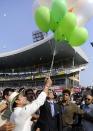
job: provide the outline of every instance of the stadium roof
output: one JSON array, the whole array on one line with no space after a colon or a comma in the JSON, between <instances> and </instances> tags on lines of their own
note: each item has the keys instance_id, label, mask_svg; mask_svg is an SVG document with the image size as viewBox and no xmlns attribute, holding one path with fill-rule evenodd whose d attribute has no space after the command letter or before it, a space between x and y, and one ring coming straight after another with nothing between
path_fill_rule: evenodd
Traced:
<instances>
[{"instance_id":1,"label":"stadium roof","mask_svg":"<svg viewBox=\"0 0 93 131\"><path fill-rule=\"evenodd\" d=\"M5 53L1 53L0 56L0 72L6 70L4 71L8 71L10 69L15 69L21 67L19 68L27 67L31 67L35 65L42 64L40 63L48 62L52 60L54 48L55 50L55 60L60 59L66 58L69 57L74 57L75 63L78 63L79 65L83 64L87 64L88 63L88 59L86 55L81 48L77 47L72 47L65 41L64 41L60 43L55 41L53 37L53 35L51 35L42 40L25 47L17 50Z\"/></svg>"}]
</instances>

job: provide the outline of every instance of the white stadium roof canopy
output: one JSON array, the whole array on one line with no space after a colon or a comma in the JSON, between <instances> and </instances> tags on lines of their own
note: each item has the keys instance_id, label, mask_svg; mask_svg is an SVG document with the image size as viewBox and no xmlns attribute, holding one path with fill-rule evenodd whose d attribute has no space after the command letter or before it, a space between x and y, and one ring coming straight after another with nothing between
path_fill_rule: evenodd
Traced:
<instances>
[{"instance_id":1,"label":"white stadium roof canopy","mask_svg":"<svg viewBox=\"0 0 93 131\"><path fill-rule=\"evenodd\" d=\"M54 48L56 51L55 60L60 59L71 57L75 57L74 56L76 57L74 58L76 63L78 63L78 65L85 64L89 63L88 62L88 58L81 48L79 47L72 47L65 41L64 41L60 43L55 41L53 37L53 35L51 35L42 40L25 47L17 50L5 53L1 53L0 56L0 71L10 69L10 68L13 69L20 67L21 68L26 67L30 66L29 67L40 64L43 63L41 64L48 62L52 60Z\"/></svg>"}]
</instances>

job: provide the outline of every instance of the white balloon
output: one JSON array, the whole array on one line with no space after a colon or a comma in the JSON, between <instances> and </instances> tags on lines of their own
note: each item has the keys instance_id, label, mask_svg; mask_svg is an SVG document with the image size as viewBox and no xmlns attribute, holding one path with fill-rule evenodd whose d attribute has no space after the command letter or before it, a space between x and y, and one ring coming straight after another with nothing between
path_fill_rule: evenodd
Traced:
<instances>
[{"instance_id":1,"label":"white balloon","mask_svg":"<svg viewBox=\"0 0 93 131\"><path fill-rule=\"evenodd\" d=\"M35 16L36 9L37 10L40 6L40 5L37 0L34 0L33 4L32 5L32 15Z\"/></svg>"},{"instance_id":2,"label":"white balloon","mask_svg":"<svg viewBox=\"0 0 93 131\"><path fill-rule=\"evenodd\" d=\"M45 6L49 8L50 9L52 4L54 0L37 0L40 5L41 6Z\"/></svg>"},{"instance_id":3,"label":"white balloon","mask_svg":"<svg viewBox=\"0 0 93 131\"><path fill-rule=\"evenodd\" d=\"M34 16L37 9L38 8L41 6L45 6L49 8L50 10L53 0L34 0L33 4L32 5L32 15Z\"/></svg>"},{"instance_id":4,"label":"white balloon","mask_svg":"<svg viewBox=\"0 0 93 131\"><path fill-rule=\"evenodd\" d=\"M66 0L68 9L70 8L74 8L74 7L77 3L79 0ZM83 0L81 0L81 1L82 1Z\"/></svg>"},{"instance_id":5,"label":"white balloon","mask_svg":"<svg viewBox=\"0 0 93 131\"><path fill-rule=\"evenodd\" d=\"M78 4L74 7L73 11L76 15L77 16L78 26L84 26L89 20L93 15L93 0L80 0L76 3Z\"/></svg>"}]
</instances>

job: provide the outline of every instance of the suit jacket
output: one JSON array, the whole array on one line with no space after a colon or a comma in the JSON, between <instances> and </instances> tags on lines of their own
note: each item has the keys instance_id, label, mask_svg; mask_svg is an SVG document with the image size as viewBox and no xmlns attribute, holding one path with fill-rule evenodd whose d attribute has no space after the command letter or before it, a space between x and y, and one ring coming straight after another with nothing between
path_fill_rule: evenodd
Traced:
<instances>
[{"instance_id":1,"label":"suit jacket","mask_svg":"<svg viewBox=\"0 0 93 131\"><path fill-rule=\"evenodd\" d=\"M40 117L38 121L38 125L40 129L40 131L62 131L62 120L61 117L62 119L61 112L59 107L60 106L54 103L55 115L56 116L52 117L50 103L46 101L44 105L41 107L40 108Z\"/></svg>"}]
</instances>

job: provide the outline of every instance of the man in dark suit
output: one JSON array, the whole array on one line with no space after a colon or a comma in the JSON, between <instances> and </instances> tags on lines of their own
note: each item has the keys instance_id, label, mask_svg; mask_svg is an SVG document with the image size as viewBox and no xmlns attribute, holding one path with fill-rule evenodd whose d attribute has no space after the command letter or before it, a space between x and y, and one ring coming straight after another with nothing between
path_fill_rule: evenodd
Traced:
<instances>
[{"instance_id":1,"label":"man in dark suit","mask_svg":"<svg viewBox=\"0 0 93 131\"><path fill-rule=\"evenodd\" d=\"M52 90L49 90L48 93L48 98L45 103L40 109L40 116L38 122L38 126L40 129L40 131L62 131L62 127L61 112L59 106L56 104L55 104L53 100L54 100L54 95Z\"/></svg>"}]
</instances>

